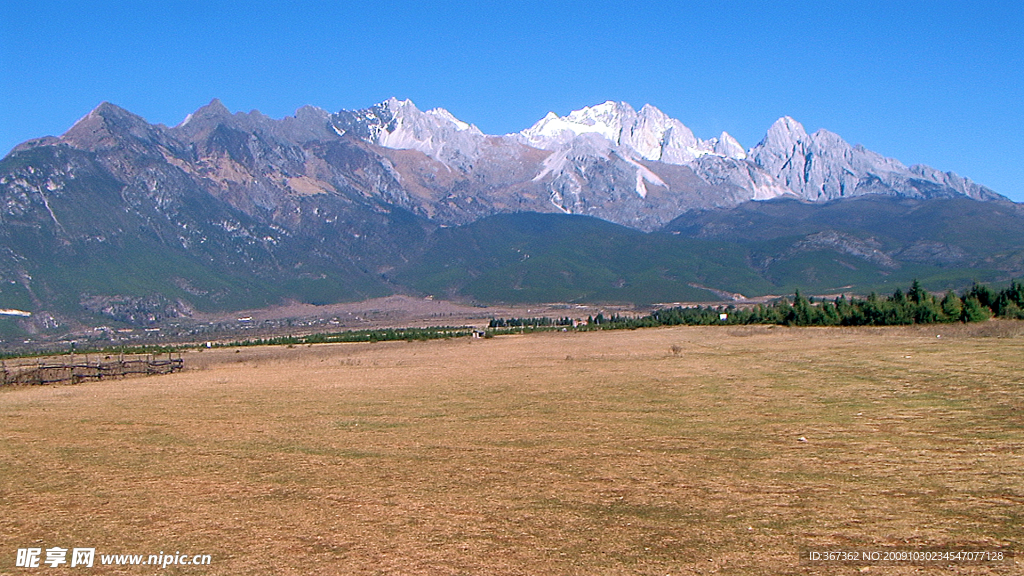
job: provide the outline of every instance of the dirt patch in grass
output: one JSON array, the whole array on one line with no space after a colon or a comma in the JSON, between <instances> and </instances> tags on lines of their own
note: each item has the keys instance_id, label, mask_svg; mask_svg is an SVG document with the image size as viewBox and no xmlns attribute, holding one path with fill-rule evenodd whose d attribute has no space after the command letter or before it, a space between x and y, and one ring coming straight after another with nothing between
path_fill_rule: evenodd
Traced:
<instances>
[{"instance_id":1,"label":"dirt patch in grass","mask_svg":"<svg viewBox=\"0 0 1024 576\"><path fill-rule=\"evenodd\" d=\"M947 567L802 565L798 552L811 548L1008 548L1020 554L1024 519L1024 338L1009 328L941 333L929 328L870 329L680 328L594 333L550 333L489 339L207 350L185 353L187 371L174 375L77 385L0 390L0 573L14 573L18 547L96 547L98 552L212 554L210 566L166 568L166 573L246 574L823 574L1018 573L1021 564ZM152 567L95 567L89 573L147 573Z\"/></svg>"}]
</instances>

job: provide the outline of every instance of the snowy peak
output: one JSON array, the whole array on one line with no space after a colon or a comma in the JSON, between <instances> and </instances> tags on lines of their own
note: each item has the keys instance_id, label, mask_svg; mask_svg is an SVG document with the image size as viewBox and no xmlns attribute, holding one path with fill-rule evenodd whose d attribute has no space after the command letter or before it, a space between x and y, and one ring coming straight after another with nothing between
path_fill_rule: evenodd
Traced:
<instances>
[{"instance_id":1,"label":"snowy peak","mask_svg":"<svg viewBox=\"0 0 1024 576\"><path fill-rule=\"evenodd\" d=\"M724 157L738 159L745 159L747 156L746 152L737 140L724 130L719 137L715 140L713 149L715 154Z\"/></svg>"},{"instance_id":2,"label":"snowy peak","mask_svg":"<svg viewBox=\"0 0 1024 576\"><path fill-rule=\"evenodd\" d=\"M434 109L427 111L426 114L437 118L440 122L449 124L454 126L457 131L465 131L467 130L482 134L477 127L474 126L459 120L447 110L442 108L434 108Z\"/></svg>"},{"instance_id":3,"label":"snowy peak","mask_svg":"<svg viewBox=\"0 0 1024 576\"><path fill-rule=\"evenodd\" d=\"M573 139L594 133L614 145L625 149L627 154L645 160L660 161L671 164L684 164L708 154L738 159L746 157L743 148L730 137L726 143L716 148L717 139L703 141L695 137L691 130L678 120L674 119L650 104L644 105L638 113L629 103L608 101L604 103L574 111L561 117L551 112L531 127L513 136L525 144L542 149L553 150L564 149Z\"/></svg>"},{"instance_id":4,"label":"snowy peak","mask_svg":"<svg viewBox=\"0 0 1024 576\"><path fill-rule=\"evenodd\" d=\"M436 108L425 112L421 111L408 99L400 101L395 98L391 98L368 110L380 110L384 112L378 116L387 120L380 127L379 137L385 139L400 139L404 136L422 142L436 136L450 133L467 131L477 135L483 135L481 131L475 126L459 120L448 111L442 108Z\"/></svg>"},{"instance_id":5,"label":"snowy peak","mask_svg":"<svg viewBox=\"0 0 1024 576\"><path fill-rule=\"evenodd\" d=\"M686 126L651 105L643 106L635 122L628 131L622 143L636 151L645 159L662 161L674 164L681 164L700 156L703 152L696 152L701 143Z\"/></svg>"},{"instance_id":6,"label":"snowy peak","mask_svg":"<svg viewBox=\"0 0 1024 576\"><path fill-rule=\"evenodd\" d=\"M538 148L551 150L559 148L567 144L576 137L585 134L595 133L614 144L618 144L625 120L629 122L635 120L636 112L630 105L623 102L606 101L605 103L571 112L568 116L559 117L552 111L531 127L518 134L520 140L529 145Z\"/></svg>"},{"instance_id":7,"label":"snowy peak","mask_svg":"<svg viewBox=\"0 0 1024 576\"><path fill-rule=\"evenodd\" d=\"M21 158L55 158L49 165L63 172L70 160L90 163L124 184L123 197L176 213L169 199L180 198L198 206L208 206L200 192L254 218L263 218L288 230L315 230L317 235L347 234L351 228L364 237L381 206L395 206L441 225L464 224L498 212L557 211L589 215L644 230L655 230L686 211L728 208L748 201L787 197L813 202L870 194L914 198L957 197L1000 199L994 192L956 175L921 166L910 167L853 144L826 130L808 131L792 117L779 118L749 153L725 131L704 141L682 123L650 104L637 109L624 102L608 101L561 116L551 112L527 131L502 137L486 135L441 107L421 112L411 101L392 98L365 109L333 113L307 106L280 120L255 112L231 112L217 99L195 111L186 122L172 128L154 124L106 102L82 118L61 138L38 139L17 148L15 155L46 146L54 150ZM65 184L29 177L24 185L9 179L10 198L44 207L43 220L62 226L32 194L56 190ZM182 247L197 246L210 236L202 223L192 222ZM251 235L276 244L278 231ZM358 206L351 218L340 215ZM21 160L7 164L20 171ZM177 227L167 237L179 237Z\"/></svg>"},{"instance_id":8,"label":"snowy peak","mask_svg":"<svg viewBox=\"0 0 1024 576\"><path fill-rule=\"evenodd\" d=\"M529 129L502 137L486 136L475 126L461 120L442 107L421 112L412 101L391 98L368 108L331 114L317 108L303 107L292 117L277 121L256 112L233 114L216 98L166 134L186 142L207 141L217 131L221 140L236 133L251 133L267 141L269 148L251 153L261 157L280 153L296 160L306 154L293 148L311 142L351 136L384 148L417 151L442 164L452 174L521 174L525 181L550 191L554 204L564 210L581 210L588 204L581 199L588 189L631 191L630 197L647 200L652 187L672 189L671 179L658 174L684 174L650 162L683 167L707 185L733 191L728 202L791 196L815 202L868 194L926 197L961 194L983 200L996 194L963 178L923 167L908 168L899 162L843 140L838 134L822 129L809 134L801 123L786 115L773 122L760 143L747 152L727 131L703 141L681 122L648 103L638 110L626 102L608 101L559 116L551 111ZM116 146L121 134L132 136L137 143L152 142L169 149L176 147L138 116L104 102L66 133L65 141L83 148Z\"/></svg>"},{"instance_id":9,"label":"snowy peak","mask_svg":"<svg viewBox=\"0 0 1024 576\"><path fill-rule=\"evenodd\" d=\"M578 182L582 174L594 172L583 167L596 163L623 163L621 169L631 174L629 181L638 197L647 199L650 185L670 189L665 181L640 162L651 161L677 165L691 165L693 170L702 177L708 172L704 167L693 163L705 156L740 161L747 157L743 147L726 133L706 141L698 139L689 128L652 105L646 104L637 112L629 103L608 101L602 104L577 110L561 118L551 111L540 122L512 137L527 145L553 151L534 180L552 177L552 186L572 191L581 186ZM772 181L761 188L773 192L777 189ZM558 197L564 199L565 194L559 193ZM759 197L756 190L751 197Z\"/></svg>"}]
</instances>

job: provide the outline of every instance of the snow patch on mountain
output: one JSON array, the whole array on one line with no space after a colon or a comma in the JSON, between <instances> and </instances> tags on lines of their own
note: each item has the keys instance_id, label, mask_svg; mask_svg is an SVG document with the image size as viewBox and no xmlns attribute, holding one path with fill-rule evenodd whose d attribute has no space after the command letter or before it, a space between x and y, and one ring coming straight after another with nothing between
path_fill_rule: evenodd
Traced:
<instances>
[{"instance_id":1,"label":"snow patch on mountain","mask_svg":"<svg viewBox=\"0 0 1024 576\"><path fill-rule=\"evenodd\" d=\"M635 190L642 198L646 198L647 194L647 189L645 181L651 184L665 188L668 188L667 184L658 176L646 167L629 158L623 158L626 162L634 167L636 171L636 181Z\"/></svg>"},{"instance_id":2,"label":"snow patch on mountain","mask_svg":"<svg viewBox=\"0 0 1024 576\"><path fill-rule=\"evenodd\" d=\"M622 115L635 114L628 104L609 101L602 104L574 111L565 117L558 117L554 112L550 112L533 126L519 133L526 144L543 149L552 149L559 148L567 144L574 138L582 134L595 133L612 142L618 144L622 126Z\"/></svg>"},{"instance_id":3,"label":"snow patch on mountain","mask_svg":"<svg viewBox=\"0 0 1024 576\"><path fill-rule=\"evenodd\" d=\"M331 126L337 134L342 135L350 132L384 148L419 151L446 164L462 164L478 155L481 142L487 137L476 126L459 120L445 109L437 108L425 112L421 111L408 99L400 101L394 97L370 108L356 111L342 111L331 116Z\"/></svg>"}]
</instances>

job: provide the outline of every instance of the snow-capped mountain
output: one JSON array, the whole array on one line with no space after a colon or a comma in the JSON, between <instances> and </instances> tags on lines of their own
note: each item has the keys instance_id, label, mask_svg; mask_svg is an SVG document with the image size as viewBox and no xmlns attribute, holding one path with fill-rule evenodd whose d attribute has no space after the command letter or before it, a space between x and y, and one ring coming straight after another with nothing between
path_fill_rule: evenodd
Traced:
<instances>
[{"instance_id":1,"label":"snow-capped mountain","mask_svg":"<svg viewBox=\"0 0 1024 576\"><path fill-rule=\"evenodd\" d=\"M442 108L421 112L411 102L392 99L365 110L340 112L331 116L331 128L339 135L352 134L383 148L418 151L449 168L468 175L497 160L526 166L527 149L547 152L523 186L542 186L551 208L568 213L585 213L646 230L664 224L669 214L696 208L722 208L744 201L790 197L816 202L871 193L918 197L964 195L978 199L998 198L993 192L956 175L921 166L906 167L898 161L847 143L837 135L822 129L810 136L792 117L779 118L759 144L748 151L728 132L703 140L682 123L648 103L638 111L628 103L609 101L560 116L552 112L522 132L490 137ZM493 158L496 149L502 149L501 158Z\"/></svg>"},{"instance_id":2,"label":"snow-capped mountain","mask_svg":"<svg viewBox=\"0 0 1024 576\"><path fill-rule=\"evenodd\" d=\"M308 105L280 121L256 112L231 114L217 99L191 114L178 127L157 126L106 102L74 125L64 136L25 143L17 149L61 145L100 154L97 158L120 179L136 182L145 167L168 165L193 183L249 214L268 213L276 224L290 226L309 218L301 212L302 199L351 194L400 207L444 225L462 224L497 212L548 211L589 215L643 230L655 230L687 210L727 208L746 201L790 197L814 202L866 194L924 197L963 195L980 200L1002 197L957 175L922 166L907 167L822 130L810 135L793 118L785 117L772 124L762 142L747 151L727 133L703 140L682 123L647 103L638 111L626 102L607 102L559 116L551 113L520 133L490 136L441 108L421 112L411 101L391 99L365 109L332 113Z\"/></svg>"},{"instance_id":3,"label":"snow-capped mountain","mask_svg":"<svg viewBox=\"0 0 1024 576\"><path fill-rule=\"evenodd\" d=\"M725 132L719 137L704 141L695 137L691 130L678 120L671 118L650 104L644 105L638 113L629 103L609 101L605 103L575 111L561 118L552 111L531 127L515 135L523 142L535 147L550 150L556 150L567 145L575 138L583 134L597 134L615 145L630 151L642 159L673 164L683 164L708 154L732 158L743 159L747 155L737 141Z\"/></svg>"},{"instance_id":4,"label":"snow-capped mountain","mask_svg":"<svg viewBox=\"0 0 1024 576\"><path fill-rule=\"evenodd\" d=\"M774 198L792 193L769 176L743 162L748 154L732 136L724 131L719 137L702 140L680 121L670 117L654 106L646 104L637 112L629 103L609 101L559 117L551 111L533 126L511 137L531 146L553 151L534 180L549 177L553 204L570 213L586 206L586 202L577 201L566 205L566 198L579 199L586 195L587 184L598 178L608 170L581 170L585 166L617 165L617 171L629 173L622 181L628 181L637 196L646 201L652 188L661 189L660 197L675 209L723 207L744 200ZM647 228L649 219L633 220L630 225ZM704 194L704 186L718 189L718 194ZM683 171L668 166L687 166ZM678 194L685 188L690 194Z\"/></svg>"},{"instance_id":5,"label":"snow-capped mountain","mask_svg":"<svg viewBox=\"0 0 1024 576\"><path fill-rule=\"evenodd\" d=\"M39 330L50 329L45 311L86 310L121 321L186 315L195 307L219 308L266 305L287 298L323 303L393 293L394 271L408 270L443 228L467 225L497 214L541 212L591 216L642 231L659 231L679 216L737 207L752 200L790 198L810 205L833 199L874 194L900 198L996 200L984 210L998 218L1006 199L964 178L924 166L908 167L821 130L809 135L799 123L787 116L772 124L762 142L748 150L726 133L705 140L655 107L608 102L559 116L552 113L520 133L490 136L441 108L421 112L411 101L392 99L365 109L332 113L309 105L280 120L256 112L233 113L215 99L173 127L157 125L110 103L100 104L59 137L44 137L20 144L0 162L0 292L10 308L38 311ZM889 251L936 265L967 261L968 250L943 238ZM818 235L807 246L850 244L846 236ZM480 240L459 236L486 253L488 225L479 225ZM1019 272L1019 258L1012 250L1004 254L1007 274ZM700 234L711 234L722 227L710 216ZM438 279L463 265L450 261ZM1016 223L1018 206L1005 210Z\"/></svg>"}]
</instances>

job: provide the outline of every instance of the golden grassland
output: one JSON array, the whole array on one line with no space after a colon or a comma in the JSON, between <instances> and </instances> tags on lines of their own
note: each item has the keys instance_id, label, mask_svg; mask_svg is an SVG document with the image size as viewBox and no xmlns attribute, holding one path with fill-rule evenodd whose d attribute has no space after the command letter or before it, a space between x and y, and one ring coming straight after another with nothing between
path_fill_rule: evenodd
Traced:
<instances>
[{"instance_id":1,"label":"golden grassland","mask_svg":"<svg viewBox=\"0 0 1024 576\"><path fill-rule=\"evenodd\" d=\"M47 572L145 574L670 575L689 574L1021 574L1021 557L1012 564L939 566L817 565L801 562L801 549L1004 547L1024 554L1024 337L1019 324L991 322L984 325L873 329L685 327L590 333L548 333L487 339L208 350L185 354L186 370L178 374L76 385L0 389L0 574L33 573L14 564L18 547L95 547L99 553L211 553L209 567L38 568Z\"/></svg>"}]
</instances>

